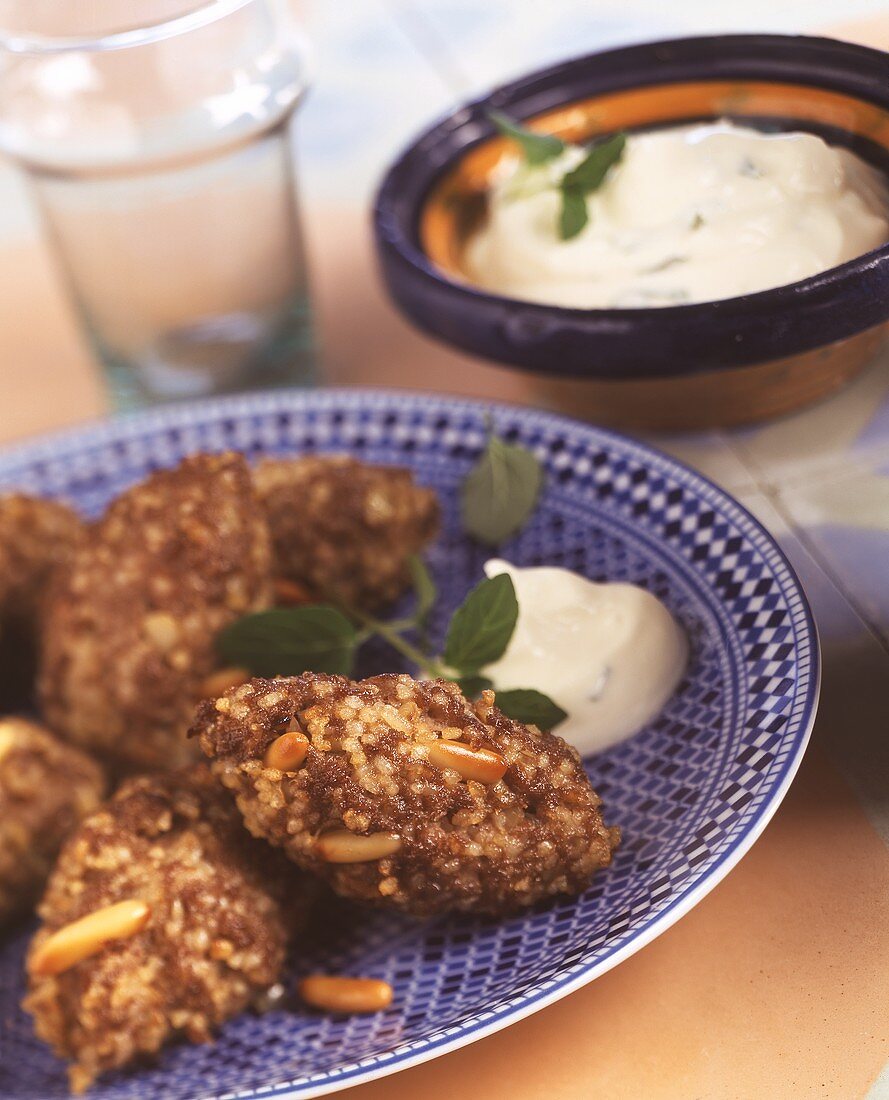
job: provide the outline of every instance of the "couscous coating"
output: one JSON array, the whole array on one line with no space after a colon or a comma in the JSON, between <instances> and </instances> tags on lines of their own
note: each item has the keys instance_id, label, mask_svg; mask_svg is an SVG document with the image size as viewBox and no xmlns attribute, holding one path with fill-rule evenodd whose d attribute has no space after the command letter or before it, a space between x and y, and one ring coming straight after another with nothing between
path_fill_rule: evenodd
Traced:
<instances>
[{"instance_id":1,"label":"couscous coating","mask_svg":"<svg viewBox=\"0 0 889 1100\"><path fill-rule=\"evenodd\" d=\"M85 524L75 512L64 503L15 493L0 496L0 619L5 621L8 617L32 623L37 619L50 575L56 567L67 562L84 537Z\"/></svg>"},{"instance_id":2,"label":"couscous coating","mask_svg":"<svg viewBox=\"0 0 889 1100\"><path fill-rule=\"evenodd\" d=\"M593 872L609 863L620 834L603 823L599 803L574 749L558 737L507 718L496 708L491 691L470 704L451 681L415 681L407 675L384 675L358 682L335 676L306 674L292 679L256 679L200 706L195 729L220 781L233 792L249 831L283 848L292 861L324 878L338 894L363 902L388 906L423 917L455 910L496 914L518 910L554 894L577 894L587 887ZM479 782L429 760L442 740L460 742L471 750L491 749L505 762L505 773L497 782ZM263 761L269 745L287 730L301 732L311 742L298 769L283 772ZM371 837L396 851L355 862L330 862L330 833L354 847L352 836Z\"/></svg>"},{"instance_id":3,"label":"couscous coating","mask_svg":"<svg viewBox=\"0 0 889 1100\"><path fill-rule=\"evenodd\" d=\"M174 469L158 472L118 497L89 533L68 567L56 575L44 618L39 686L44 714L50 725L72 741L110 759L118 770L173 768L195 758L185 734L205 678L217 665L215 643L218 632L241 615L268 607L271 601L271 550L267 526L251 487L249 472L242 456L226 454L193 456Z\"/></svg>"},{"instance_id":4,"label":"couscous coating","mask_svg":"<svg viewBox=\"0 0 889 1100\"><path fill-rule=\"evenodd\" d=\"M65 845L38 912L44 923L32 941L28 958L32 971L37 954L52 934L76 920L112 904L138 898L149 906L148 922L131 936L106 942L96 953L55 974L32 974L24 1007L33 1015L37 1034L72 1064L69 1073L73 1091L82 1091L100 1074L156 1052L169 1040L182 1036L193 1042L208 1041L221 1023L244 1010L279 977L290 937L306 914L298 872L271 849L248 836L231 801L202 764L183 771L129 779L103 808L86 819Z\"/></svg>"},{"instance_id":5,"label":"couscous coating","mask_svg":"<svg viewBox=\"0 0 889 1100\"><path fill-rule=\"evenodd\" d=\"M50 578L55 570L69 561L75 549L84 538L85 525L73 510L64 503L14 493L0 496L0 698L4 709L15 710L30 704L37 661L36 653L40 619Z\"/></svg>"},{"instance_id":6,"label":"couscous coating","mask_svg":"<svg viewBox=\"0 0 889 1100\"><path fill-rule=\"evenodd\" d=\"M347 456L310 455L294 459L270 459L259 462L254 471L254 483L271 528L278 576L302 584L315 598L334 599L370 611L393 601L405 590L410 580L407 558L420 552L435 535L439 524L439 502L433 490L416 485L411 472L405 468L369 465Z\"/></svg>"},{"instance_id":7,"label":"couscous coating","mask_svg":"<svg viewBox=\"0 0 889 1100\"><path fill-rule=\"evenodd\" d=\"M0 720L0 924L29 911L40 896L61 844L82 817L96 808L104 792L104 778L98 765L80 751L59 741L47 731L23 718L7 717Z\"/></svg>"}]
</instances>

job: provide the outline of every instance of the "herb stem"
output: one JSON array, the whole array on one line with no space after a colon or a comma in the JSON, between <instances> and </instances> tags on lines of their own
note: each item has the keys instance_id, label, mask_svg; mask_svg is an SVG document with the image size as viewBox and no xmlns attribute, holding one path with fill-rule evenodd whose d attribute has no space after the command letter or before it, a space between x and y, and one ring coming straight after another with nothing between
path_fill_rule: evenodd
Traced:
<instances>
[{"instance_id":1,"label":"herb stem","mask_svg":"<svg viewBox=\"0 0 889 1100\"><path fill-rule=\"evenodd\" d=\"M393 631L400 634L407 630L414 629L417 625L415 618L403 618L390 620L386 625Z\"/></svg>"},{"instance_id":2,"label":"herb stem","mask_svg":"<svg viewBox=\"0 0 889 1100\"><path fill-rule=\"evenodd\" d=\"M424 654L420 649L409 642L390 624L376 619L357 609L349 608L349 612L368 630L384 639L389 645L430 676L445 678L449 678L447 671L440 662Z\"/></svg>"}]
</instances>

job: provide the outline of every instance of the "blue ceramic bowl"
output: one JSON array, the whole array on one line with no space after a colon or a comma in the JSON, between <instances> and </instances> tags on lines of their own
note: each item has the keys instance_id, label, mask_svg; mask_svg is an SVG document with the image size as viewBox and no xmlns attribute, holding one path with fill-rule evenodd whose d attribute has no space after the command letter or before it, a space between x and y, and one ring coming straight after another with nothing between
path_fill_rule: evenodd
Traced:
<instances>
[{"instance_id":1,"label":"blue ceramic bowl","mask_svg":"<svg viewBox=\"0 0 889 1100\"><path fill-rule=\"evenodd\" d=\"M395 986L393 1006L373 1016L326 1017L295 1007L231 1021L214 1045L170 1047L157 1064L112 1075L89 1092L93 1100L208 1100L225 1097L306 1098L394 1072L480 1038L556 1000L618 964L675 922L704 896L748 850L779 804L803 755L818 697L818 653L812 618L797 580L774 541L748 513L722 491L673 459L626 438L548 414L431 396L345 390L258 395L165 410L61 435L0 455L0 491L13 487L72 500L86 515L96 515L122 488L191 452L236 448L251 457L317 451L348 452L366 461L407 465L442 497L444 530L427 557L442 594L431 627L439 639L450 612L480 577L487 552L461 533L458 486L484 445L489 415L497 432L534 450L545 468L545 489L532 521L500 551L519 565L547 563L569 567L593 579L641 583L665 601L691 638L690 665L678 692L654 722L637 736L587 762L590 775L624 837L614 862L580 898L562 898L502 922L462 916L422 924L380 912L343 908L336 918L301 941L287 983L306 971L383 977ZM0 1099L59 1100L67 1095L63 1065L39 1042L21 1008L23 959L29 927L0 945ZM392 670L391 655L370 653L361 672Z\"/></svg>"},{"instance_id":2,"label":"blue ceramic bowl","mask_svg":"<svg viewBox=\"0 0 889 1100\"><path fill-rule=\"evenodd\" d=\"M418 138L389 170L379 190L374 213L377 250L384 278L395 303L421 328L464 350L531 373L544 401L570 412L638 426L682 428L733 424L783 413L829 393L857 371L879 347L889 315L889 244L827 272L787 286L716 302L651 309L574 309L514 300L476 289L462 272L464 241L483 217L488 180L506 147L489 122L488 111L496 108L570 140L583 141L597 133L724 117L772 127L809 130L849 147L885 171L889 168L889 54L829 39L763 35L740 35L685 39L640 45L573 59L513 82L455 111Z\"/></svg>"}]
</instances>

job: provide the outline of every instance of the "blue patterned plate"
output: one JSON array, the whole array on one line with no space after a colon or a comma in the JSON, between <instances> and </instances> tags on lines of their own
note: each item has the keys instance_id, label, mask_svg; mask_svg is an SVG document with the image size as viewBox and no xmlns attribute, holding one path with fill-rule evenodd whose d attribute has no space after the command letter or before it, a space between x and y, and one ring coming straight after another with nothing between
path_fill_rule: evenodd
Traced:
<instances>
[{"instance_id":1,"label":"blue patterned plate","mask_svg":"<svg viewBox=\"0 0 889 1100\"><path fill-rule=\"evenodd\" d=\"M312 450L346 451L368 461L408 465L439 492L444 504L445 529L429 558L443 594L436 629L480 575L485 552L462 536L457 518L457 486L484 444L485 416L492 413L497 432L534 450L548 470L545 494L531 523L501 553L517 564L564 564L596 580L622 580L644 585L667 603L691 636L692 662L679 691L653 725L629 741L589 761L589 772L624 840L614 863L581 898L545 904L519 917L499 922L462 917L421 925L394 916L343 909L334 922L303 944L293 972L317 970L383 977L395 985L394 1005L380 1015L334 1019L294 1009L241 1017L225 1028L216 1045L170 1047L156 1065L110 1077L94 1090L104 1100L315 1096L407 1067L482 1037L549 1004L615 966L674 923L706 894L750 848L784 796L804 751L818 699L818 656L814 626L798 581L774 541L744 509L701 476L639 443L551 415L434 396L348 391L257 395L161 411L80 430L23 447L0 457L0 486L67 497L92 516L125 486L192 451L236 448L251 456ZM67 1095L63 1067L34 1037L29 1021L19 1008L25 928L0 952L0 1097L41 1100ZM371 654L362 672L382 671L381 654Z\"/></svg>"}]
</instances>

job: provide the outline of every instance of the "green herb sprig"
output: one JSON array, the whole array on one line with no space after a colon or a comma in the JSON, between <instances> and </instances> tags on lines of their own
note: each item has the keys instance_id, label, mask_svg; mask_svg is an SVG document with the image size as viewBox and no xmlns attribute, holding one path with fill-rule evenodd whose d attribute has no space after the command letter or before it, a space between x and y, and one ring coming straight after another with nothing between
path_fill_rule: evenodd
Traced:
<instances>
[{"instance_id":1,"label":"green herb sprig","mask_svg":"<svg viewBox=\"0 0 889 1100\"><path fill-rule=\"evenodd\" d=\"M403 636L419 626L434 597L435 585L424 564L417 558L412 566L417 602L412 616L398 621L382 621L353 608L348 616L334 606L322 604L260 612L243 617L224 630L216 642L222 660L262 676L297 675L309 671L351 675L358 648L372 636L380 637L426 675L455 680L470 699L492 685L479 671L503 656L514 632L519 610L513 582L506 573L482 581L469 594L451 618L442 656L432 656ZM532 689L497 692L496 702L505 715L549 730L565 718L567 714L544 694Z\"/></svg>"},{"instance_id":2,"label":"green herb sprig","mask_svg":"<svg viewBox=\"0 0 889 1100\"><path fill-rule=\"evenodd\" d=\"M592 145L584 159L562 177L557 186L562 198L558 225L560 238L566 241L578 235L588 223L589 215L586 198L601 187L611 167L617 163L623 155L626 143L626 133L620 132ZM532 131L499 111L491 111L488 116L501 134L517 142L522 150L526 163L533 166L539 166L560 156L568 147L566 143L554 135Z\"/></svg>"}]
</instances>

